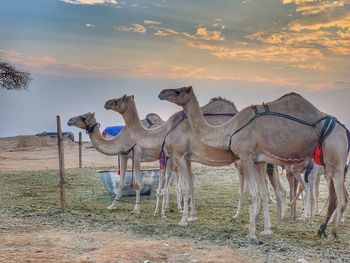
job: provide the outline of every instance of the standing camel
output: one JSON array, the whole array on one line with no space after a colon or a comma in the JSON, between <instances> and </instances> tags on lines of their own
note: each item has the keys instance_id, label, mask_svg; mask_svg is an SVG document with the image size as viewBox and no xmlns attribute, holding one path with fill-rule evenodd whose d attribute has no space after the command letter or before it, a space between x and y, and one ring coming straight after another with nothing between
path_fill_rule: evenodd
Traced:
<instances>
[{"instance_id":1,"label":"standing camel","mask_svg":"<svg viewBox=\"0 0 350 263\"><path fill-rule=\"evenodd\" d=\"M337 216L332 231L334 238L338 238L337 234L340 220L347 203L344 184L344 174L350 143L350 132L334 118L320 111L300 95L295 93L287 94L276 100L260 106L251 106L245 108L235 115L231 120L220 126L212 126L207 123L200 110L197 99L191 86L178 89L163 90L159 95L160 99L170 101L182 107L189 118L192 127L201 143L214 148L231 151L233 157L241 160L244 172L247 178L252 201L250 214L249 237L256 240L256 226L255 217L257 205L257 196L255 188L254 178L258 179L259 192L264 208L265 223L263 234L271 234L269 213L267 207L268 201L266 185L260 182L263 178L258 164L263 162L281 165L297 164L314 157L315 147L318 150L323 149L323 160L329 182L328 186L330 199L327 214L318 231L319 235L325 234L326 225L333 211L337 208ZM188 194L189 190L183 193Z\"/></svg>"},{"instance_id":2,"label":"standing camel","mask_svg":"<svg viewBox=\"0 0 350 263\"><path fill-rule=\"evenodd\" d=\"M132 213L139 214L140 212L140 193L141 185L140 170L141 162L153 162L159 160L159 150L146 149L137 144L132 139L126 127L124 127L120 133L115 137L110 139L106 139L101 136L99 125L96 120L94 113L88 113L71 118L67 124L70 126L74 126L86 130L95 149L104 154L109 155L119 155L120 159L120 181L118 185L118 191L111 205L106 208L111 209L115 209L118 201L122 196L122 190L125 184L125 178L128 160L131 159L134 163L134 167L136 178L136 201ZM145 119L141 121L146 127L151 128L158 127L165 122L157 115L152 113L147 115ZM165 174L165 169L162 169L159 181L159 185L157 191L156 213L158 211L161 188L162 186ZM169 159L167 165L167 177L172 175L173 165L171 159ZM178 196L178 205L181 209L181 200ZM177 194L179 191L179 187L177 187Z\"/></svg>"},{"instance_id":3,"label":"standing camel","mask_svg":"<svg viewBox=\"0 0 350 263\"><path fill-rule=\"evenodd\" d=\"M189 221L195 221L197 218L194 201L194 186L192 176L191 162L196 162L210 166L219 166L228 165L237 159L224 149L216 149L212 147L208 147L198 140L197 134L193 133L186 115L182 112L175 113L161 126L157 128L148 130L144 128L140 121L133 96L125 96L120 98L108 100L105 105L106 110L111 109L120 113L123 117L130 133L134 140L143 147L155 149L161 148L164 152L174 160L182 179L182 188L191 193L184 196L183 216L179 224L181 226L187 226ZM237 113L237 109L233 103L221 98L214 98L206 105L200 108L201 114L203 113L206 120L212 125L220 125L232 118L232 115ZM278 188L278 184L273 176L272 181L276 194L281 201L284 198L280 195L283 191ZM188 200L192 202L190 216L188 216ZM279 207L278 218L280 219L281 211L281 207ZM283 201L279 203L282 205Z\"/></svg>"}]
</instances>

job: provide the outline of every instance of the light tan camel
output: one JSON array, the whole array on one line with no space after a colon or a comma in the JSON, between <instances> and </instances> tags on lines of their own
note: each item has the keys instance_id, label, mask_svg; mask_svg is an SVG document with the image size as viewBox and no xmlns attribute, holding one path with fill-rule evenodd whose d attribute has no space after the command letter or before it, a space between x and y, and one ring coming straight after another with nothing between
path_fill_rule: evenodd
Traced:
<instances>
[{"instance_id":1,"label":"light tan camel","mask_svg":"<svg viewBox=\"0 0 350 263\"><path fill-rule=\"evenodd\" d=\"M178 89L164 90L160 93L159 98L170 101L182 107L189 118L192 128L202 143L213 148L231 151L232 155L241 160L244 172L247 178L252 199L249 230L249 237L256 240L256 225L255 218L257 203L257 196L255 188L254 178L259 181L263 180L258 164L264 162L280 165L298 164L313 157L315 148L319 143L319 138L325 122L329 124L334 121L334 128L327 138L322 142L324 164L329 181L329 193L330 199L327 214L318 232L320 236L325 233L326 225L333 212L337 206L337 217L331 232L336 240L337 236L340 220L347 203L344 193L344 171L346 165L349 145L347 129L333 119L328 118L327 114L321 112L299 94L293 93L287 94L276 100L260 106L248 106L234 116L231 120L220 126L212 126L207 123L200 110L197 99L191 86ZM268 199L266 185L258 182L258 186L262 186L259 192L264 207L267 207ZM268 209L264 208L265 223L263 234L271 234ZM286 118L287 114L292 118Z\"/></svg>"},{"instance_id":2,"label":"light tan camel","mask_svg":"<svg viewBox=\"0 0 350 263\"><path fill-rule=\"evenodd\" d=\"M120 155L120 181L118 185L118 191L112 203L107 209L115 209L118 201L122 196L122 190L125 184L125 178L128 159L134 160L134 168L136 179L136 199L135 206L132 212L137 214L140 213L140 193L141 185L140 170L141 162L153 162L158 160L160 152L159 150L146 149L137 144L132 139L126 127L124 127L120 133L115 137L110 139L106 139L101 136L99 126L95 118L95 113L88 113L71 118L68 122L68 126L74 126L86 130L89 135L91 142L95 149L104 154L109 155ZM146 127L151 128L158 127L165 122L157 115L152 113L147 115L145 119L141 121ZM157 200L155 213L157 213L159 209L159 203L161 190L165 174L165 169L162 169L159 181L159 185L157 191ZM171 176L173 168L173 164L170 158L167 164L167 177ZM178 204L180 210L181 208L181 199L178 194ZM162 212L165 209L166 203L163 202ZM177 186L177 192L179 192L179 186ZM163 197L163 201L167 199ZM169 182L171 180L165 180Z\"/></svg>"},{"instance_id":3,"label":"light tan camel","mask_svg":"<svg viewBox=\"0 0 350 263\"><path fill-rule=\"evenodd\" d=\"M197 219L194 201L194 187L191 169L191 162L196 162L211 166L221 166L231 164L234 158L228 151L215 149L211 147L206 146L198 140L197 135L192 131L186 116L181 112L175 113L161 126L157 128L148 130L140 123L138 114L133 96L125 96L118 99L113 99L106 102L105 106L106 110L111 109L120 113L123 117L131 135L135 141L144 147L155 149L163 148L166 154L174 160L181 176L183 189L187 189L192 193L184 197L184 210L182 218L178 225L187 226L189 221L193 221ZM200 108L203 113L207 121L212 125L218 125L224 123L232 117L232 113L236 113L237 110L233 103L220 98L214 98L206 105ZM188 217L188 201L192 201L190 217ZM274 176L272 182L275 189L277 184ZM275 191L277 196L281 196L279 189ZM243 193L239 200L243 198ZM280 204L284 203L281 200Z\"/></svg>"}]
</instances>

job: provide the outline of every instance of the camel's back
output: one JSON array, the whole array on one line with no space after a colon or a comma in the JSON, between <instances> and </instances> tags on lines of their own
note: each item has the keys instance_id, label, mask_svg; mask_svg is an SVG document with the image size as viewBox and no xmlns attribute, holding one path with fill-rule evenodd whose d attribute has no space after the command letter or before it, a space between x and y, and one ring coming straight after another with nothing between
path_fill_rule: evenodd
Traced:
<instances>
[{"instance_id":1,"label":"camel's back","mask_svg":"<svg viewBox=\"0 0 350 263\"><path fill-rule=\"evenodd\" d=\"M267 104L271 112L275 112L282 113L293 117L298 118L307 122L312 123L324 116L326 116L326 114L320 111L312 104L302 96L296 93L290 93L283 96L278 99L268 103ZM259 111L264 111L263 106L258 106Z\"/></svg>"},{"instance_id":2,"label":"camel's back","mask_svg":"<svg viewBox=\"0 0 350 263\"><path fill-rule=\"evenodd\" d=\"M158 114L154 113L151 113L147 114L145 119L141 121L144 126L147 127L152 124L152 126L156 127L161 125L165 123L165 121L161 119L161 118Z\"/></svg>"},{"instance_id":3,"label":"camel's back","mask_svg":"<svg viewBox=\"0 0 350 263\"><path fill-rule=\"evenodd\" d=\"M205 118L210 125L214 125L214 126L223 124L224 123L231 119L238 111L234 103L226 99L219 97L215 97L217 98L212 98L209 103L201 107L201 110L205 117ZM212 114L206 116L205 114Z\"/></svg>"}]
</instances>

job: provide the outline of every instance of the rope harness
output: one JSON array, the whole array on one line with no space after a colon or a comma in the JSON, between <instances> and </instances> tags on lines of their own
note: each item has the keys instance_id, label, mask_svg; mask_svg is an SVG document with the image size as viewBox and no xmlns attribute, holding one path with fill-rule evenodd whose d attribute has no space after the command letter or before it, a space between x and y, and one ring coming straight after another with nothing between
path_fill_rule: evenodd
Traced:
<instances>
[{"instance_id":1,"label":"rope harness","mask_svg":"<svg viewBox=\"0 0 350 263\"><path fill-rule=\"evenodd\" d=\"M350 148L350 133L348 129L334 117L329 115L323 117L312 123L303 120L289 115L277 112L270 111L269 106L263 102L264 111L260 112L259 111L256 104L251 106L255 114L248 122L239 128L231 134L229 142L229 146L228 151L235 155L231 148L232 140L233 136L240 132L244 128L250 124L256 119L263 116L269 116L267 115L283 118L311 127L316 131L316 127L321 121L325 120L320 134L318 140L318 144L315 149L314 156L315 161L317 164L324 165L323 161L323 157L322 144L326 138L330 135L334 128L337 123L344 127L346 129L348 140L348 153Z\"/></svg>"},{"instance_id":2,"label":"rope harness","mask_svg":"<svg viewBox=\"0 0 350 263\"><path fill-rule=\"evenodd\" d=\"M169 158L170 157L166 156L164 151L165 141L168 135L170 135L184 120L188 118L188 117L184 111L182 111L179 113L180 117L178 121L175 124L166 134L163 141L159 158L160 165L160 169L164 169L167 162ZM235 115L235 113L204 113L203 116L223 116L234 117Z\"/></svg>"}]
</instances>

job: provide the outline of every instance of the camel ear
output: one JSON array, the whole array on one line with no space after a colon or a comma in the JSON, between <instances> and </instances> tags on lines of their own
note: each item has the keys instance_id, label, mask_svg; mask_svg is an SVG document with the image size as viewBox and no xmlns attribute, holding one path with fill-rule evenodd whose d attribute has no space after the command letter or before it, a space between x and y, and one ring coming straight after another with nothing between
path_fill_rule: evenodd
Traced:
<instances>
[{"instance_id":1,"label":"camel ear","mask_svg":"<svg viewBox=\"0 0 350 263\"><path fill-rule=\"evenodd\" d=\"M192 86L189 86L187 89L187 93L190 93L192 90Z\"/></svg>"},{"instance_id":2,"label":"camel ear","mask_svg":"<svg viewBox=\"0 0 350 263\"><path fill-rule=\"evenodd\" d=\"M122 100L124 103L127 99L127 95L124 95Z\"/></svg>"},{"instance_id":3,"label":"camel ear","mask_svg":"<svg viewBox=\"0 0 350 263\"><path fill-rule=\"evenodd\" d=\"M131 95L131 97L134 101L134 95Z\"/></svg>"},{"instance_id":4,"label":"camel ear","mask_svg":"<svg viewBox=\"0 0 350 263\"><path fill-rule=\"evenodd\" d=\"M95 112L92 112L92 116L95 117Z\"/></svg>"}]
</instances>

